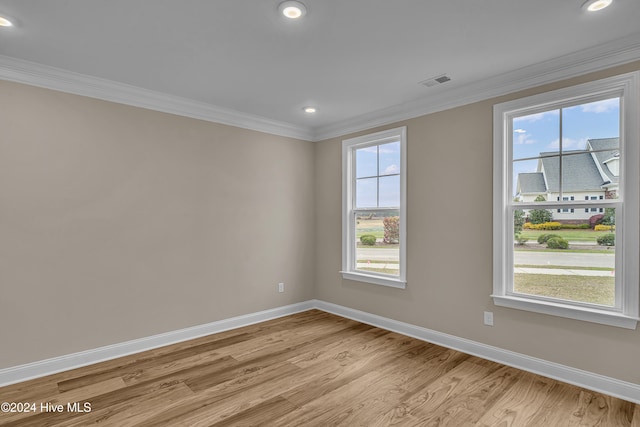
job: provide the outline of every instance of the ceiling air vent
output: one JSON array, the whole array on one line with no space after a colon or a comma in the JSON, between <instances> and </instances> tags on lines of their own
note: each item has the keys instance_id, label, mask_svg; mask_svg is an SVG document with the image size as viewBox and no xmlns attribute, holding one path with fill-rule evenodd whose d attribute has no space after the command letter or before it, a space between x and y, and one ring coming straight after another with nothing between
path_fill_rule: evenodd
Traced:
<instances>
[{"instance_id":1,"label":"ceiling air vent","mask_svg":"<svg viewBox=\"0 0 640 427\"><path fill-rule=\"evenodd\" d=\"M451 78L445 74L430 78L419 83L424 86L429 87L435 86L439 84L445 83L451 80Z\"/></svg>"}]
</instances>

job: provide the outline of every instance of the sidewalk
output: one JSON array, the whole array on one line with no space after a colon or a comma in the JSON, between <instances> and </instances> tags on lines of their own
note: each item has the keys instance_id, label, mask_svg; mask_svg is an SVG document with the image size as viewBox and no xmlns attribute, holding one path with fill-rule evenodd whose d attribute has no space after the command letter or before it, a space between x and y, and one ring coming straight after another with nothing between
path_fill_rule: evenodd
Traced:
<instances>
[{"instance_id":1,"label":"sidewalk","mask_svg":"<svg viewBox=\"0 0 640 427\"><path fill-rule=\"evenodd\" d=\"M514 267L514 273L518 274L536 274L559 275L589 276L592 277L615 277L615 272L613 271L594 270L574 269L557 269L529 267L526 268ZM358 262L356 269L362 269L373 268L394 270L398 270L398 263L368 263Z\"/></svg>"},{"instance_id":2,"label":"sidewalk","mask_svg":"<svg viewBox=\"0 0 640 427\"><path fill-rule=\"evenodd\" d=\"M358 269L362 269L373 268L380 269L399 270L399 264L397 263L377 263L357 262L357 264L356 268Z\"/></svg>"},{"instance_id":3,"label":"sidewalk","mask_svg":"<svg viewBox=\"0 0 640 427\"><path fill-rule=\"evenodd\" d=\"M615 271L592 270L574 269L560 269L538 268L534 268L530 267L526 268L522 268L516 267L514 269L514 273L534 274L565 275L587 276L596 277L615 277Z\"/></svg>"}]
</instances>

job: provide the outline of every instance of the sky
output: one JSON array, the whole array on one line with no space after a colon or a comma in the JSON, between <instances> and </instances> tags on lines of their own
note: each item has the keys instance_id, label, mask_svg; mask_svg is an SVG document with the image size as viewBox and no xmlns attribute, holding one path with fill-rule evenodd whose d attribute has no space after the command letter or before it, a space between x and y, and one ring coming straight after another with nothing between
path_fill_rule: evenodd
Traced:
<instances>
[{"instance_id":1,"label":"sky","mask_svg":"<svg viewBox=\"0 0 640 427\"><path fill-rule=\"evenodd\" d=\"M400 141L388 143L359 149L356 150L356 208L393 207L398 207L400 203Z\"/></svg>"},{"instance_id":2,"label":"sky","mask_svg":"<svg viewBox=\"0 0 640 427\"><path fill-rule=\"evenodd\" d=\"M620 127L619 115L620 111L620 98L612 98L562 109L562 150L584 150L588 139L609 138L619 137ZM541 152L559 152L560 130L560 109L548 111L515 118L513 122L513 171L514 193L518 174L522 172L536 172L538 162L536 159L523 161L516 161L520 159L538 157Z\"/></svg>"}]
</instances>

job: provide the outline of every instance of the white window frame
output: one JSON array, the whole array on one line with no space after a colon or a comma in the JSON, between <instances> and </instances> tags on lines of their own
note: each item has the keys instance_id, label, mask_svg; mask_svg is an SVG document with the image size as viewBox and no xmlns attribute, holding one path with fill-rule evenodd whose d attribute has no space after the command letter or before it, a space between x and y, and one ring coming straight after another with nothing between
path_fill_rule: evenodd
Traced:
<instances>
[{"instance_id":1,"label":"white window frame","mask_svg":"<svg viewBox=\"0 0 640 427\"><path fill-rule=\"evenodd\" d=\"M344 140L342 144L342 169L343 183L342 194L343 198L342 207L342 277L345 279L404 289L406 285L406 224L406 166L407 162L406 151L407 143L406 126L396 128ZM400 195L399 218L399 276L361 270L357 270L356 257L355 216L354 212L355 200L355 150L359 148L387 143L400 140Z\"/></svg>"},{"instance_id":2,"label":"white window frame","mask_svg":"<svg viewBox=\"0 0 640 427\"><path fill-rule=\"evenodd\" d=\"M640 292L639 274L640 240L640 196L640 148L639 125L640 71L605 79L494 105L494 181L493 292L492 297L495 305L630 329L635 329L639 320ZM620 149L623 162L620 166L620 190L614 205L611 200L561 202L546 202L542 208L555 209L559 204L585 208L593 204L608 207L616 207L616 222L622 232L616 234L616 304L611 309L565 300L555 300L533 297L513 292L513 249L514 243L513 220L512 180L512 119L530 113L545 111L575 103L586 103L609 95L621 98L620 120Z\"/></svg>"}]
</instances>

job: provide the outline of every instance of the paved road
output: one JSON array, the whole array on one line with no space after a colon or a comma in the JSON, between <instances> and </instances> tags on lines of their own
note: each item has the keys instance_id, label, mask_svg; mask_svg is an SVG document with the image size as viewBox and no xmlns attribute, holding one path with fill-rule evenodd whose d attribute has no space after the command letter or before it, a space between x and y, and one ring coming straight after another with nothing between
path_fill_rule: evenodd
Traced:
<instances>
[{"instance_id":1,"label":"paved road","mask_svg":"<svg viewBox=\"0 0 640 427\"><path fill-rule=\"evenodd\" d=\"M587 267L600 267L615 268L615 254L606 254L547 252L519 251L514 252L514 260L516 265L534 265L545 266L549 265L564 266ZM398 253L397 249L371 248L358 248L358 259L367 259L381 261L390 261L397 260Z\"/></svg>"},{"instance_id":2,"label":"paved road","mask_svg":"<svg viewBox=\"0 0 640 427\"><path fill-rule=\"evenodd\" d=\"M544 266L548 265L563 266L590 267L600 267L615 268L615 254L583 253L542 252L522 251L514 251L514 264L519 265L535 265Z\"/></svg>"},{"instance_id":3,"label":"paved road","mask_svg":"<svg viewBox=\"0 0 640 427\"><path fill-rule=\"evenodd\" d=\"M366 259L384 261L390 261L395 259L397 262L399 252L398 249L376 248L359 248L357 251L358 259Z\"/></svg>"}]
</instances>

